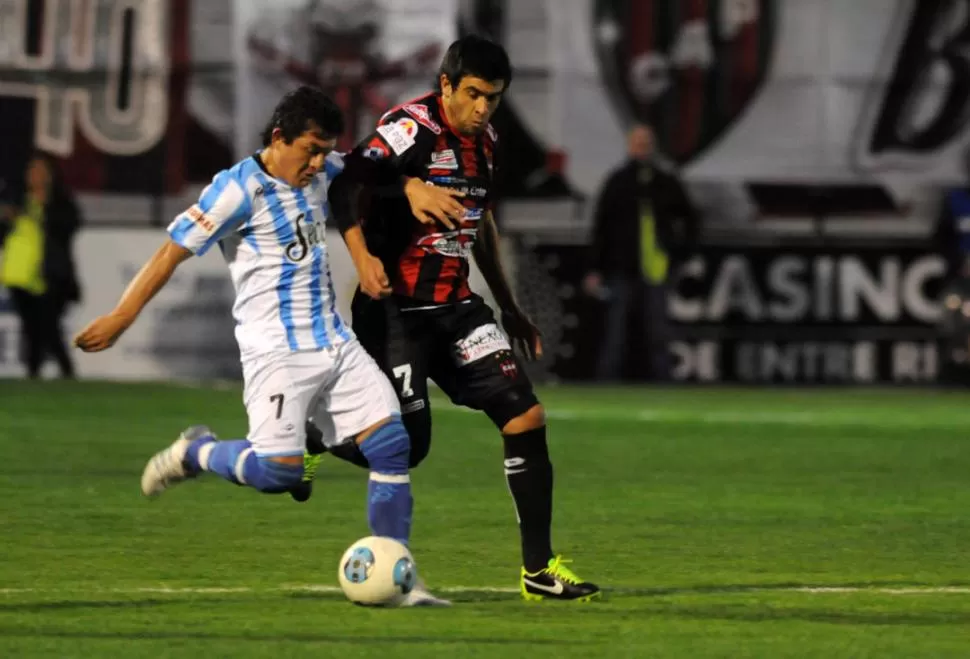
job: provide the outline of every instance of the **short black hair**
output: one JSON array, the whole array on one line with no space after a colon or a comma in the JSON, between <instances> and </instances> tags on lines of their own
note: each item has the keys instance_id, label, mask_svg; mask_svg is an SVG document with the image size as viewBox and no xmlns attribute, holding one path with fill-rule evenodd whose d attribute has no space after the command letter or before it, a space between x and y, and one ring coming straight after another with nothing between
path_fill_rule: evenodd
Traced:
<instances>
[{"instance_id":1,"label":"short black hair","mask_svg":"<svg viewBox=\"0 0 970 659\"><path fill-rule=\"evenodd\" d=\"M507 90L512 78L512 67L507 53L502 46L484 37L472 34L463 37L452 43L444 55L434 87L437 92L441 91L440 81L441 75L445 75L452 87L456 90L465 76L474 76L487 81L502 80Z\"/></svg>"},{"instance_id":2,"label":"short black hair","mask_svg":"<svg viewBox=\"0 0 970 659\"><path fill-rule=\"evenodd\" d=\"M279 128L286 143L291 143L310 128L311 124L317 126L328 139L342 134L344 130L344 122L342 114L336 103L319 88L304 85L285 94L275 108L272 117L262 133L262 146L267 146L271 143L273 130Z\"/></svg>"}]
</instances>

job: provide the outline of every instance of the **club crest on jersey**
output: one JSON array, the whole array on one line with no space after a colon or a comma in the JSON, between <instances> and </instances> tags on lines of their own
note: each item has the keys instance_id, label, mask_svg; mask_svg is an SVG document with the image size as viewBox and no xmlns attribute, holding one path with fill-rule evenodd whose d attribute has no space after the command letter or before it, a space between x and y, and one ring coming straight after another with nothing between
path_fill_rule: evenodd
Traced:
<instances>
[{"instance_id":1,"label":"club crest on jersey","mask_svg":"<svg viewBox=\"0 0 970 659\"><path fill-rule=\"evenodd\" d=\"M432 119L426 106L414 104L403 105L403 110L412 116L416 121L436 134L441 134L441 128L439 124Z\"/></svg>"},{"instance_id":2,"label":"club crest on jersey","mask_svg":"<svg viewBox=\"0 0 970 659\"><path fill-rule=\"evenodd\" d=\"M458 162L454 150L450 149L433 152L431 157L431 161L428 167L432 169L454 170L458 170Z\"/></svg>"},{"instance_id":3,"label":"club crest on jersey","mask_svg":"<svg viewBox=\"0 0 970 659\"><path fill-rule=\"evenodd\" d=\"M386 146L378 139L372 139L362 153L364 157L374 161L379 161L388 157L390 153Z\"/></svg>"},{"instance_id":4,"label":"club crest on jersey","mask_svg":"<svg viewBox=\"0 0 970 659\"><path fill-rule=\"evenodd\" d=\"M687 3L680 0L660 0L629 2L621 0L595 0L593 27L598 58L613 104L627 123L646 122L659 127L672 126L672 130L659 130L656 137L663 151L680 165L690 161L710 146L734 124L755 97L766 79L775 40L777 3L767 0L726 0L715 3ZM712 90L729 90L722 94L712 95Z\"/></svg>"}]
</instances>

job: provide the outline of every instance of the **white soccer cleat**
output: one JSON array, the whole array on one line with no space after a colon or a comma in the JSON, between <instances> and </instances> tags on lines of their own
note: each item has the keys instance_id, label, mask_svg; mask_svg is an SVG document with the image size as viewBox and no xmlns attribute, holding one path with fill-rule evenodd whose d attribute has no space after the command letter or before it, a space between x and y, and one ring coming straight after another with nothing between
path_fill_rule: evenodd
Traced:
<instances>
[{"instance_id":1,"label":"white soccer cleat","mask_svg":"<svg viewBox=\"0 0 970 659\"><path fill-rule=\"evenodd\" d=\"M194 478L196 474L190 472L185 468L184 461L189 445L195 440L206 435L212 436L211 430L204 426L194 426L185 430L170 446L154 455L148 462L143 472L141 480L141 488L144 495L150 497L154 497L170 487L189 478Z\"/></svg>"},{"instance_id":2,"label":"white soccer cleat","mask_svg":"<svg viewBox=\"0 0 970 659\"><path fill-rule=\"evenodd\" d=\"M429 592L423 579L419 578L415 585L399 604L398 607L448 607L452 606L452 602L448 600L438 597Z\"/></svg>"}]
</instances>

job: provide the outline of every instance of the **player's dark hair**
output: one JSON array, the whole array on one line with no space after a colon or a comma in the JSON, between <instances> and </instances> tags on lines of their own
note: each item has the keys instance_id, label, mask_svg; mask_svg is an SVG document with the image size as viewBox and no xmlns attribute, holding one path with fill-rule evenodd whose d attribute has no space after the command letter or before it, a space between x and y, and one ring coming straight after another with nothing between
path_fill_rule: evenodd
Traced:
<instances>
[{"instance_id":1,"label":"player's dark hair","mask_svg":"<svg viewBox=\"0 0 970 659\"><path fill-rule=\"evenodd\" d=\"M434 87L435 91L441 93L440 76L445 75L453 88L457 89L462 79L467 76L474 76L487 81L502 80L507 88L512 78L512 68L508 55L502 46L484 37L476 35L467 35L452 43L444 55Z\"/></svg>"},{"instance_id":2,"label":"player's dark hair","mask_svg":"<svg viewBox=\"0 0 970 659\"><path fill-rule=\"evenodd\" d=\"M344 122L342 114L336 103L319 88L302 86L289 92L280 100L262 134L262 146L268 146L271 142L273 130L279 128L286 143L291 143L306 131L312 124L319 128L327 138L336 137L344 131Z\"/></svg>"}]
</instances>

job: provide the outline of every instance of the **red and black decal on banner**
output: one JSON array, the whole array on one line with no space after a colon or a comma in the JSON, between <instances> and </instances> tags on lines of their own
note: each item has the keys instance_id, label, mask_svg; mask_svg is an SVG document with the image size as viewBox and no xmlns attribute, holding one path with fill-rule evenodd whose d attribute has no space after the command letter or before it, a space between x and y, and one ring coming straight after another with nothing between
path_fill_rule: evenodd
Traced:
<instances>
[{"instance_id":1,"label":"red and black decal on banner","mask_svg":"<svg viewBox=\"0 0 970 659\"><path fill-rule=\"evenodd\" d=\"M627 121L646 121L654 126L663 151L680 163L687 162L709 146L732 125L755 96L767 74L774 41L776 3L769 0L596 0L592 25L600 63L614 104Z\"/></svg>"}]
</instances>

